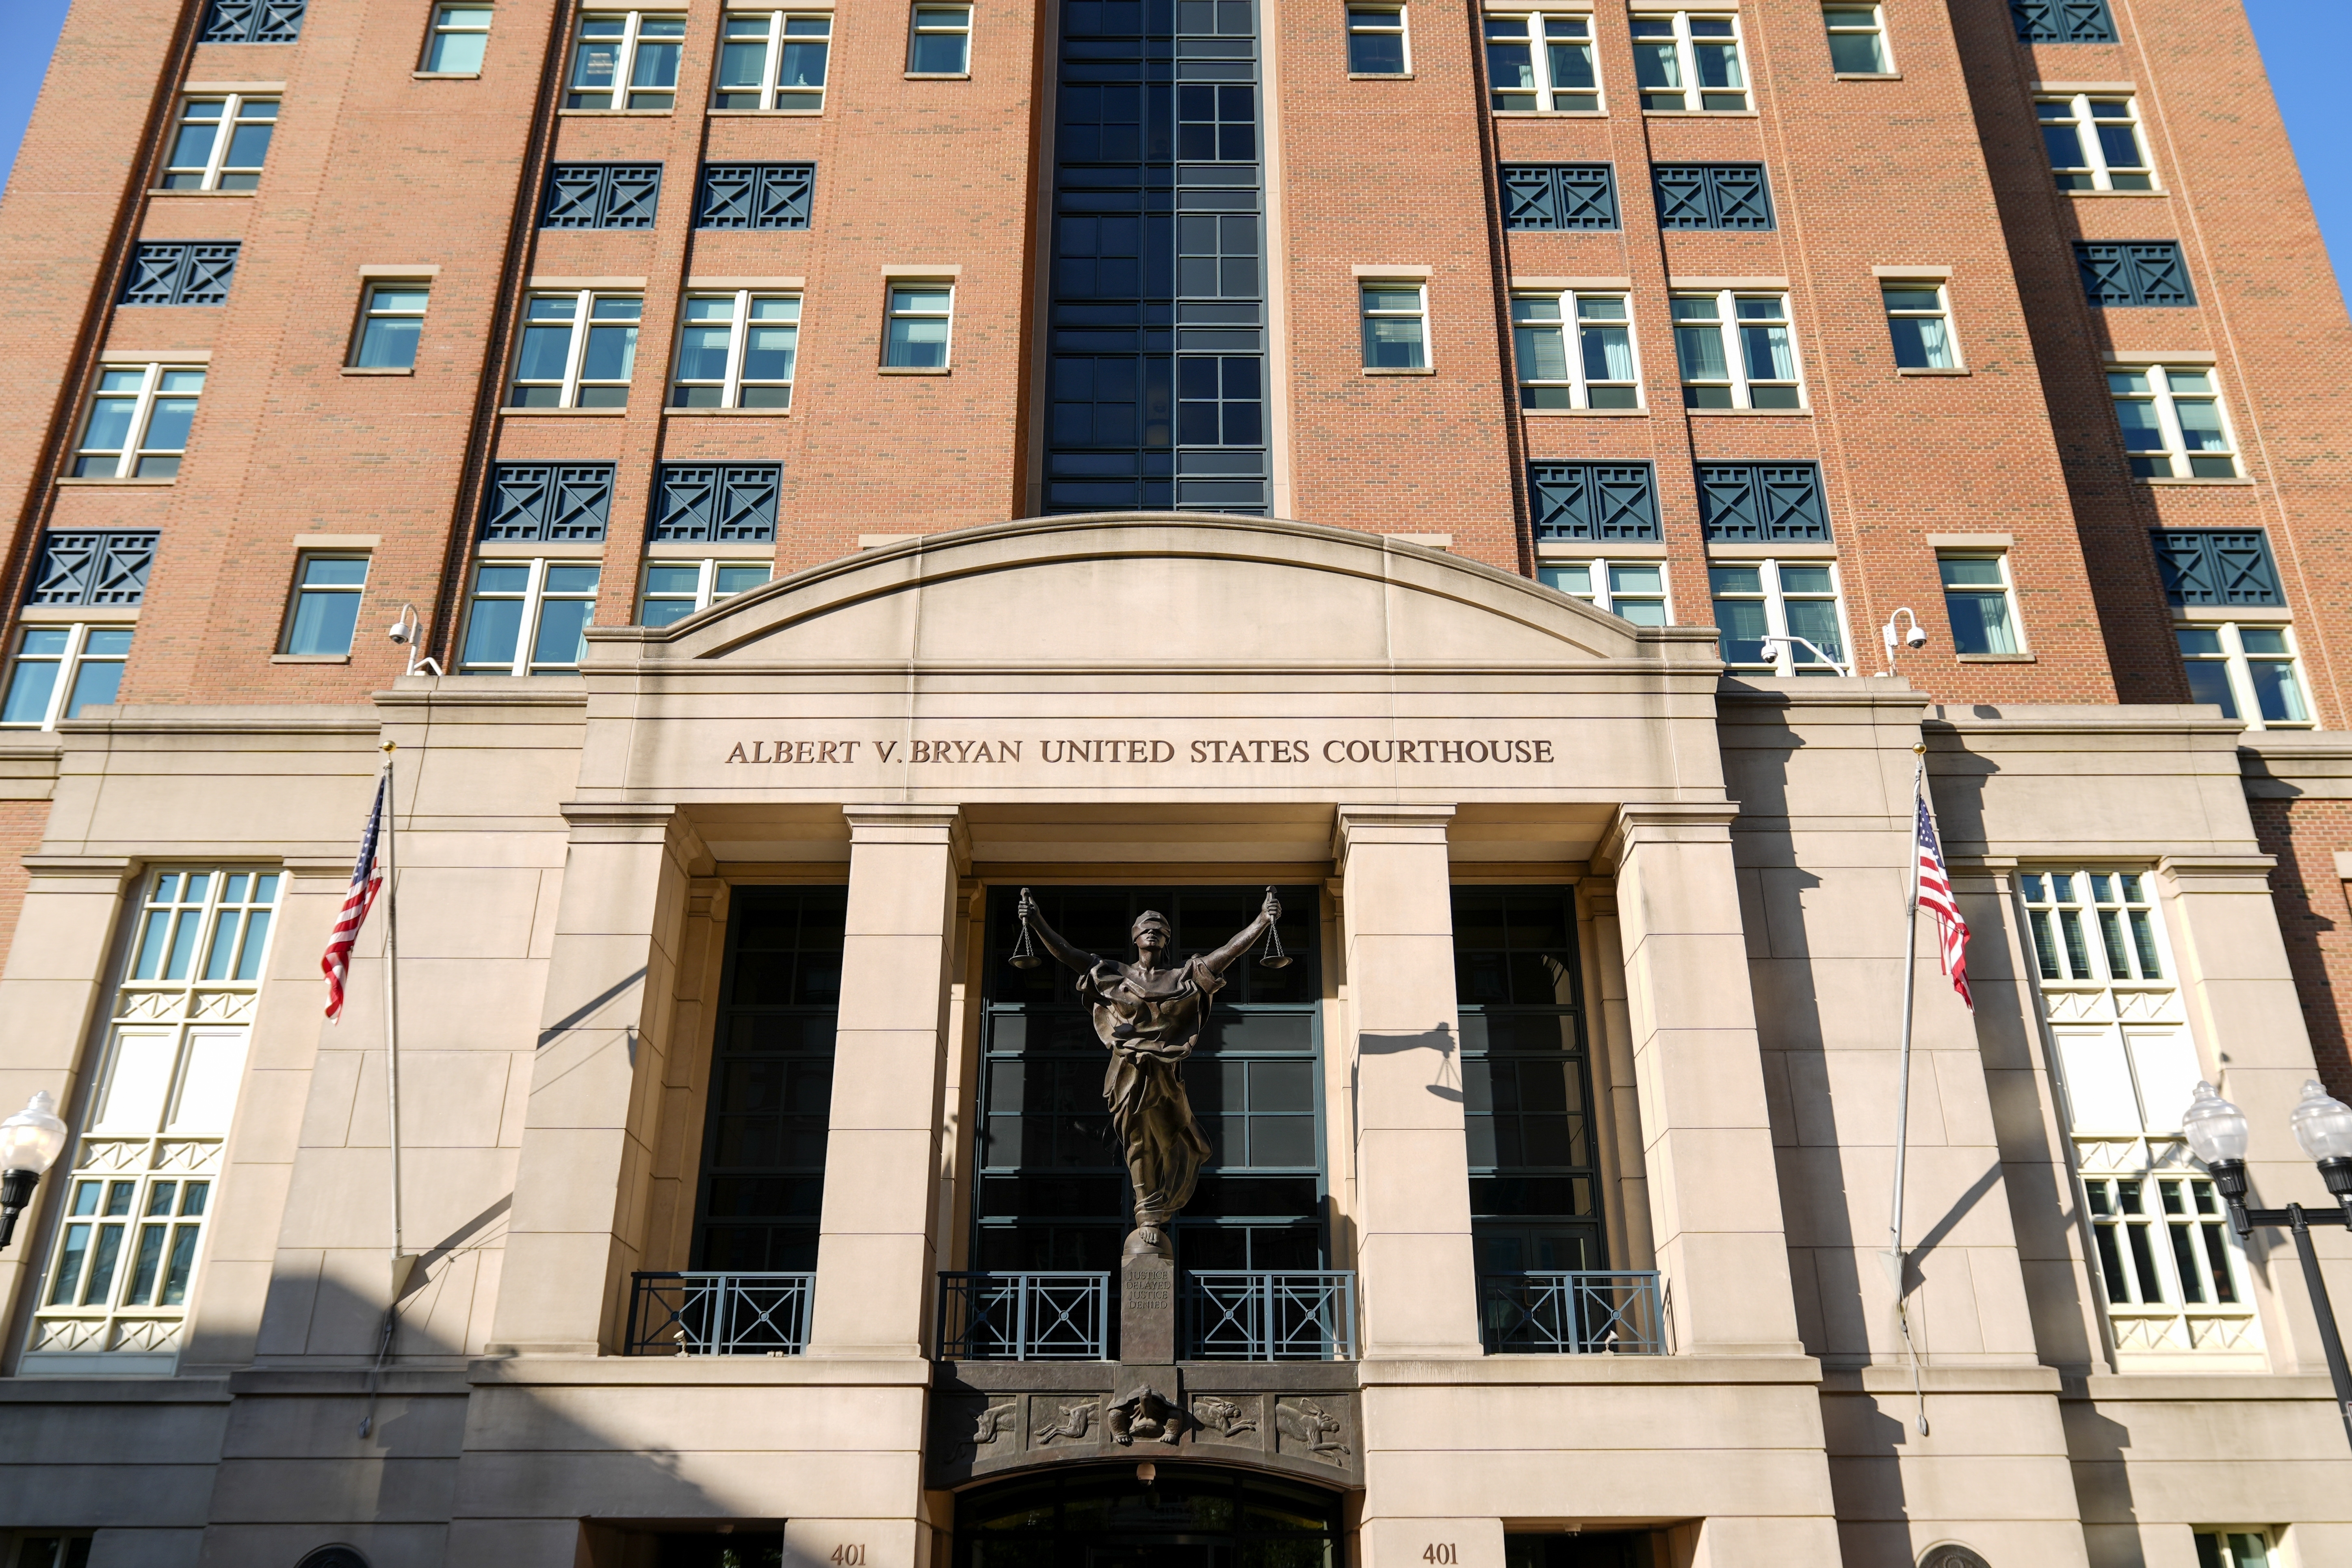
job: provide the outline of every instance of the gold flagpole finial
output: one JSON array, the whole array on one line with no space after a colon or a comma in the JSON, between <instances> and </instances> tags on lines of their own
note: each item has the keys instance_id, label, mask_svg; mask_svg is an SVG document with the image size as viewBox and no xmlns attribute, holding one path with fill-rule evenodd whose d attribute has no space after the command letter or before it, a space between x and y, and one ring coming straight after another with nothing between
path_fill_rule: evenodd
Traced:
<instances>
[{"instance_id":1,"label":"gold flagpole finial","mask_svg":"<svg viewBox=\"0 0 2352 1568\"><path fill-rule=\"evenodd\" d=\"M1911 749L1916 755L1924 755L1927 749L1923 740L1915 743ZM391 749L388 742L386 749Z\"/></svg>"},{"instance_id":2,"label":"gold flagpole finial","mask_svg":"<svg viewBox=\"0 0 2352 1568\"><path fill-rule=\"evenodd\" d=\"M379 749L388 756L397 750L397 742L387 740L381 742Z\"/></svg>"}]
</instances>

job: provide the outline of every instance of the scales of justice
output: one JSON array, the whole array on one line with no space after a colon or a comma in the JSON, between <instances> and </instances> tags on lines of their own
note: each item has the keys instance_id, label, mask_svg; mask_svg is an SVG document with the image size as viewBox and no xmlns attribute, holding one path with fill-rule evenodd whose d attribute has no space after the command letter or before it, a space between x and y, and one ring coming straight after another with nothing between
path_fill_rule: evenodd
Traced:
<instances>
[{"instance_id":1,"label":"scales of justice","mask_svg":"<svg viewBox=\"0 0 2352 1568\"><path fill-rule=\"evenodd\" d=\"M1073 946L1047 923L1027 888L1019 894L1021 930L1009 963L1026 971L1043 964L1037 945L1076 973L1076 989L1089 1007L1095 1030L1110 1055L1102 1092L1134 1188L1134 1228L1125 1244L1123 1258L1173 1259L1165 1229L1190 1200L1210 1146L1193 1116L1181 1072L1202 1035L1214 994L1225 985L1224 972L1263 934L1267 944L1256 962L1276 970L1292 963L1275 929L1282 910L1270 887L1256 919L1219 947L1172 965L1164 963L1173 933L1168 918L1154 910L1138 915L1130 931L1138 960L1131 963L1096 955Z\"/></svg>"}]
</instances>

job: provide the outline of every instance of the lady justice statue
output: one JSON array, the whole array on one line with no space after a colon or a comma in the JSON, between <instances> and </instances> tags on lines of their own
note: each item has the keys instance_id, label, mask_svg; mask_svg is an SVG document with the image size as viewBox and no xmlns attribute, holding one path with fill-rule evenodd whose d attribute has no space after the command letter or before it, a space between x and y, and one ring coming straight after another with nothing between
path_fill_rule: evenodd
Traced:
<instances>
[{"instance_id":1,"label":"lady justice statue","mask_svg":"<svg viewBox=\"0 0 2352 1568\"><path fill-rule=\"evenodd\" d=\"M1137 917L1130 931L1139 962L1130 964L1099 957L1074 947L1049 926L1027 889L1023 889L1019 909L1021 921L1058 962L1077 972L1076 992L1090 1006L1095 1029L1110 1054L1103 1091L1114 1130L1120 1141L1135 1194L1135 1229L1127 1241L1124 1256L1172 1255L1162 1230L1189 1200L1210 1147L1192 1113L1181 1069L1202 1036L1213 995L1225 983L1223 973L1278 920L1281 909L1270 888L1257 918L1222 946L1173 967L1161 967L1173 931L1165 915L1149 910ZM1277 968L1289 961L1271 943L1268 962ZM1024 942L1013 962L1034 967Z\"/></svg>"}]
</instances>

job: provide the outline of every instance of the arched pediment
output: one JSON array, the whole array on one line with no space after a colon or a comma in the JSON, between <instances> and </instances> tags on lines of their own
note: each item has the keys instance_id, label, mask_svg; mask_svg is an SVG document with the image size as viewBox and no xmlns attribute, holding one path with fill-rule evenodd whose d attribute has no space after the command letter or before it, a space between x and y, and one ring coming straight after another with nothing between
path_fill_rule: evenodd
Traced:
<instances>
[{"instance_id":1,"label":"arched pediment","mask_svg":"<svg viewBox=\"0 0 2352 1568\"><path fill-rule=\"evenodd\" d=\"M1186 513L1089 515L1025 520L908 540L794 574L667 628L592 628L589 669L642 661L745 661L765 663L1081 664L1549 665L1624 661L1705 664L1715 658L1712 635L1690 628L1641 628L1507 572L1381 535L1290 521Z\"/></svg>"}]
</instances>

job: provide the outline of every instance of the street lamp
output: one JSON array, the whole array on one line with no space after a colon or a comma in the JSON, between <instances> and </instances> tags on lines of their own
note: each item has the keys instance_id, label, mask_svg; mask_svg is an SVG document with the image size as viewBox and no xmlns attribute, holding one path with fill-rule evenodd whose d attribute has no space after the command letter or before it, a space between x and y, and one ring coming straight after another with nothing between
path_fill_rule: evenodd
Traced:
<instances>
[{"instance_id":1,"label":"street lamp","mask_svg":"<svg viewBox=\"0 0 2352 1568\"><path fill-rule=\"evenodd\" d=\"M12 1238L18 1215L28 1205L38 1181L62 1151L68 1132L65 1124L55 1113L55 1100L47 1090L35 1092L25 1110L0 1121L0 1247L5 1247Z\"/></svg>"},{"instance_id":2,"label":"street lamp","mask_svg":"<svg viewBox=\"0 0 2352 1568\"><path fill-rule=\"evenodd\" d=\"M2237 1107L2220 1097L2210 1083L2200 1080L2182 1123L2186 1140L2209 1170L2228 1205L2233 1228L2242 1241L2255 1226L2290 1229L2314 1307L2324 1352L2348 1439L2352 1439L2352 1375L2309 1232L2312 1224L2352 1226L2352 1108L2330 1097L2317 1079L2305 1082L2303 1098L2290 1114L2290 1128L2305 1152L2317 1163L2327 1189L2339 1204L2341 1212L2308 1214L2299 1203L2282 1209L2247 1208L2250 1188L2243 1158L2250 1140L2246 1119Z\"/></svg>"}]
</instances>

